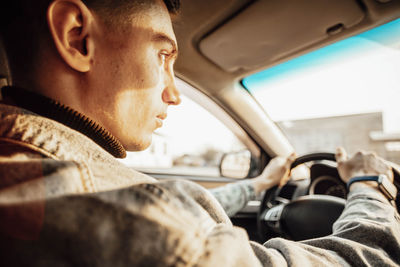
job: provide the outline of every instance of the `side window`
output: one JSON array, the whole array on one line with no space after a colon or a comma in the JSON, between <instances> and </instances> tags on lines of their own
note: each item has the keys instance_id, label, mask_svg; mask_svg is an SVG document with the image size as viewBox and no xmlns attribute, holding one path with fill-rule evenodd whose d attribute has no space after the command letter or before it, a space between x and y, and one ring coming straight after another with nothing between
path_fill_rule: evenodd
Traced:
<instances>
[{"instance_id":1,"label":"side window","mask_svg":"<svg viewBox=\"0 0 400 267\"><path fill-rule=\"evenodd\" d=\"M202 106L198 104L183 94L188 95L188 89L183 90L180 87L182 94L182 103L178 106L169 107L168 111L168 115L163 127L159 129L153 134L153 138L151 146L144 151L138 152L128 152L127 158L120 161L128 166L147 173L199 176L206 177L220 177L219 165L224 154L227 153L247 150L246 146L239 140L233 132L212 114L207 110L215 110L217 105L205 96L199 92L190 96L198 101L202 101ZM178 86L189 86L179 80ZM224 112L219 108L220 112Z\"/></svg>"}]
</instances>

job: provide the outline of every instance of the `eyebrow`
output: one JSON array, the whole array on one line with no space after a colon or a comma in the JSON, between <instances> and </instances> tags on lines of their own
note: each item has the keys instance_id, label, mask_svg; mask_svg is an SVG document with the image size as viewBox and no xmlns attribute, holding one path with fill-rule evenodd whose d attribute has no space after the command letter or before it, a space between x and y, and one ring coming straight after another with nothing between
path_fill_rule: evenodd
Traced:
<instances>
[{"instance_id":1,"label":"eyebrow","mask_svg":"<svg viewBox=\"0 0 400 267\"><path fill-rule=\"evenodd\" d=\"M158 42L163 42L167 43L171 45L173 50L172 53L176 58L178 54L178 50L176 42L172 39L166 35L162 33L155 33L155 34L152 39L153 41Z\"/></svg>"}]
</instances>

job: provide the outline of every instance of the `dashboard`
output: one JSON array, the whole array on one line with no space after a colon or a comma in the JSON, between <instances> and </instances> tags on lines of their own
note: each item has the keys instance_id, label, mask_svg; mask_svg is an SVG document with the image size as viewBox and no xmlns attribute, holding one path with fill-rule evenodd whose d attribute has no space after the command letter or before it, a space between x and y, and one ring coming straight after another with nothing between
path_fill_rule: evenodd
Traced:
<instances>
[{"instance_id":1,"label":"dashboard","mask_svg":"<svg viewBox=\"0 0 400 267\"><path fill-rule=\"evenodd\" d=\"M334 167L330 164L318 163L314 163L310 168L310 179L301 180L295 181L290 181L287 185L282 188L278 190L277 196L282 200L293 200L299 197L306 195L325 195L337 197L344 199L346 199L348 193L346 185L341 179L335 165Z\"/></svg>"},{"instance_id":2,"label":"dashboard","mask_svg":"<svg viewBox=\"0 0 400 267\"><path fill-rule=\"evenodd\" d=\"M333 196L341 198L346 199L348 193L346 185L341 179L335 165L334 167L327 164L319 163L314 163L310 168L310 178L309 195L326 195Z\"/></svg>"},{"instance_id":3,"label":"dashboard","mask_svg":"<svg viewBox=\"0 0 400 267\"><path fill-rule=\"evenodd\" d=\"M345 199L347 195L347 190L345 185L335 177L329 176L320 176L312 181L310 186L309 193L311 195L328 195L343 198Z\"/></svg>"}]
</instances>

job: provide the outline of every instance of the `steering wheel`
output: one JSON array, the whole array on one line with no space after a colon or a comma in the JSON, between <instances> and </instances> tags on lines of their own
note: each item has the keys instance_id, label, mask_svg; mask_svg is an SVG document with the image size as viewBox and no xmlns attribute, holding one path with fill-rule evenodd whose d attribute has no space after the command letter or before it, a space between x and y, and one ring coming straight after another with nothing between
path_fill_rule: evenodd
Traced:
<instances>
[{"instance_id":1,"label":"steering wheel","mask_svg":"<svg viewBox=\"0 0 400 267\"><path fill-rule=\"evenodd\" d=\"M282 188L274 187L266 191L263 197L257 217L257 221L260 238L265 241L270 238L279 236L296 241L325 236L332 233L332 226L341 214L346 203L345 199L333 196L323 195L309 195L309 180L303 180L301 181L291 181ZM313 153L302 156L296 159L291 166L292 169L302 164L309 162L324 160L336 162L335 154L331 153ZM293 187L298 183L303 183L307 182L307 189L299 197L295 197L291 200L281 197L280 193L284 191L293 191ZM394 177L394 183L398 191L396 202L397 209L400 210L400 173L395 169L393 169Z\"/></svg>"}]
</instances>

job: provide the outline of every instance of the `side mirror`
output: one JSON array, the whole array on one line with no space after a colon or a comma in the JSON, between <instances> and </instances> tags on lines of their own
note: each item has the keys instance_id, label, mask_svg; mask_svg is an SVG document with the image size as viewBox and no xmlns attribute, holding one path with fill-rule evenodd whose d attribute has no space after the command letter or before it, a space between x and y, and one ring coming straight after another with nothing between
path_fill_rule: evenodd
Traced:
<instances>
[{"instance_id":1,"label":"side mirror","mask_svg":"<svg viewBox=\"0 0 400 267\"><path fill-rule=\"evenodd\" d=\"M220 172L221 176L230 178L239 179L247 178L251 169L251 163L252 159L251 152L247 150L243 150L236 152L228 153L224 154L221 159L220 166Z\"/></svg>"}]
</instances>

